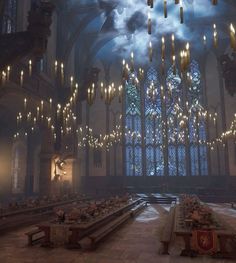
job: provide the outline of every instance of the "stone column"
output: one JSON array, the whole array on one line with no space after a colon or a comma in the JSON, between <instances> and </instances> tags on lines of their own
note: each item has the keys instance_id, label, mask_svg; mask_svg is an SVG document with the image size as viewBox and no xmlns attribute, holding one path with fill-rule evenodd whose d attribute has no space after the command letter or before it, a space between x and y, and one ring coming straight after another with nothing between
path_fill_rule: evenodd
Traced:
<instances>
[{"instance_id":1,"label":"stone column","mask_svg":"<svg viewBox=\"0 0 236 263\"><path fill-rule=\"evenodd\" d=\"M122 103L122 143L122 172L123 172L122 176L126 176L126 141L125 134L126 116L126 85L124 81L123 86Z\"/></svg>"},{"instance_id":2,"label":"stone column","mask_svg":"<svg viewBox=\"0 0 236 263\"><path fill-rule=\"evenodd\" d=\"M85 155L85 176L88 177L90 176L90 148L88 143L86 140ZM86 110L86 135L89 136L90 119L90 107L86 101L86 106L85 104Z\"/></svg>"},{"instance_id":3,"label":"stone column","mask_svg":"<svg viewBox=\"0 0 236 263\"><path fill-rule=\"evenodd\" d=\"M186 176L192 176L191 161L190 142L188 137L189 135L189 118L188 118L185 131L185 143L186 167ZM183 106L184 114L187 116L189 116L187 107L186 103L189 102L188 97L188 87L185 73L182 74L184 74L183 79L182 87L183 91L183 101L184 105Z\"/></svg>"},{"instance_id":4,"label":"stone column","mask_svg":"<svg viewBox=\"0 0 236 263\"><path fill-rule=\"evenodd\" d=\"M53 158L53 154L51 153L41 153L40 158L40 170L39 187L39 191L40 195L50 195L51 191L51 165Z\"/></svg>"},{"instance_id":5,"label":"stone column","mask_svg":"<svg viewBox=\"0 0 236 263\"><path fill-rule=\"evenodd\" d=\"M146 134L145 123L145 88L143 78L140 82L140 88L141 106L140 104L141 112L141 136L142 154L142 176L145 177L147 176L146 163L146 147L145 138ZM125 111L124 112L125 114Z\"/></svg>"},{"instance_id":6,"label":"stone column","mask_svg":"<svg viewBox=\"0 0 236 263\"><path fill-rule=\"evenodd\" d=\"M202 79L203 85L203 102L204 108L208 111L209 106L207 94L208 88L206 78L206 59L204 59L201 64ZM210 148L206 145L207 151L207 158L208 166L207 164L208 170L208 175L212 176L211 162L212 158L211 157L211 152ZM206 141L209 142L211 138L210 135L209 119L208 116L205 123L206 135ZM207 55L205 51L205 53L204 52L206 58Z\"/></svg>"},{"instance_id":7,"label":"stone column","mask_svg":"<svg viewBox=\"0 0 236 263\"><path fill-rule=\"evenodd\" d=\"M220 64L219 59L218 60L219 56L217 53L217 67L219 74L219 80L220 96L221 102L220 100L221 112L222 131L225 132L227 129L226 109L225 102L225 85ZM224 153L224 159L225 167L224 171L226 176L230 176L229 161L229 148L228 141L225 142Z\"/></svg>"},{"instance_id":8,"label":"stone column","mask_svg":"<svg viewBox=\"0 0 236 263\"><path fill-rule=\"evenodd\" d=\"M53 171L52 170L52 163L54 155L53 140L50 130L46 128L43 128L42 133L41 153L40 156L40 170L39 187L39 191L40 195L49 195L51 192L51 176Z\"/></svg>"},{"instance_id":9,"label":"stone column","mask_svg":"<svg viewBox=\"0 0 236 263\"><path fill-rule=\"evenodd\" d=\"M79 175L79 163L78 159L73 159L72 162L72 189L73 193L74 193L78 192L79 184L78 186L79 177L78 179Z\"/></svg>"},{"instance_id":10,"label":"stone column","mask_svg":"<svg viewBox=\"0 0 236 263\"><path fill-rule=\"evenodd\" d=\"M105 83L106 87L108 87L110 82L110 66L112 65L105 63L103 63L105 76ZM106 104L106 134L108 135L110 132L110 105L108 104ZM109 152L106 148L106 176L110 176L111 175L110 168L110 150Z\"/></svg>"},{"instance_id":11,"label":"stone column","mask_svg":"<svg viewBox=\"0 0 236 263\"><path fill-rule=\"evenodd\" d=\"M26 141L27 149L27 154L26 161L27 159L26 169L25 186L25 194L26 196L30 196L32 194L33 190L33 156L31 144L31 138L29 137L28 136Z\"/></svg>"}]
</instances>

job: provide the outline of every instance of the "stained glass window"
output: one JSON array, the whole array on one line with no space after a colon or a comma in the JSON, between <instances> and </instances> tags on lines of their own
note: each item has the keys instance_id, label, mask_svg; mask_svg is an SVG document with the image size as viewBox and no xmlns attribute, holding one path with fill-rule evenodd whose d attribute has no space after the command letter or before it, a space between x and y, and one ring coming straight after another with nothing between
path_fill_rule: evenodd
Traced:
<instances>
[{"instance_id":1,"label":"stained glass window","mask_svg":"<svg viewBox=\"0 0 236 263\"><path fill-rule=\"evenodd\" d=\"M177 171L176 154L176 147L172 145L169 145L168 150L168 171L169 169L168 173L170 176L174 176L177 175Z\"/></svg>"},{"instance_id":2,"label":"stained glass window","mask_svg":"<svg viewBox=\"0 0 236 263\"><path fill-rule=\"evenodd\" d=\"M143 171L142 170L142 159L141 134L141 108L140 91L133 83L131 79L127 84L126 89L126 128L125 126L126 134L126 174L129 176L141 176Z\"/></svg>"},{"instance_id":3,"label":"stained glass window","mask_svg":"<svg viewBox=\"0 0 236 263\"><path fill-rule=\"evenodd\" d=\"M186 176L186 153L185 146L183 145L179 145L181 146L178 146L178 173L179 176Z\"/></svg>"},{"instance_id":4,"label":"stained glass window","mask_svg":"<svg viewBox=\"0 0 236 263\"><path fill-rule=\"evenodd\" d=\"M165 85L161 86L160 77L156 69L151 68L147 71L144 79L137 88L133 83L132 78L127 82L126 89L126 134L125 138L126 146L126 174L129 176L139 175L154 176L183 176L190 175L195 176L208 174L206 138L206 128L204 116L204 109L201 104L202 98L201 75L197 61L192 61L187 76L187 81L183 82L178 72L174 72L172 66L169 70L166 78ZM185 115L189 117L183 119L180 118ZM141 138L144 138L143 143Z\"/></svg>"},{"instance_id":5,"label":"stained glass window","mask_svg":"<svg viewBox=\"0 0 236 263\"><path fill-rule=\"evenodd\" d=\"M16 32L17 18L17 0L6 0L4 4L4 11L2 19L2 33L4 34L8 34Z\"/></svg>"}]
</instances>

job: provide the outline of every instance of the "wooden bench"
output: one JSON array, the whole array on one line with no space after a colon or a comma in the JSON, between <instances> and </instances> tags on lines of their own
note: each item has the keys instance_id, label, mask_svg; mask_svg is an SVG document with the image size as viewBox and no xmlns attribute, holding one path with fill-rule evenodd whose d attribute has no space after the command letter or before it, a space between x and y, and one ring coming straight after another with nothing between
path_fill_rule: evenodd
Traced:
<instances>
[{"instance_id":1,"label":"wooden bench","mask_svg":"<svg viewBox=\"0 0 236 263\"><path fill-rule=\"evenodd\" d=\"M175 207L172 207L170 210L168 217L165 224L162 232L160 241L163 245L163 249L162 254L164 255L168 255L169 253L169 243L170 245L173 230L175 214Z\"/></svg>"},{"instance_id":2,"label":"wooden bench","mask_svg":"<svg viewBox=\"0 0 236 263\"><path fill-rule=\"evenodd\" d=\"M45 237L42 230L40 229L36 229L32 230L24 234L28 237L28 246L31 246L35 244L44 239L44 237ZM39 238L37 235L39 234L41 233L44 235L40 235ZM33 237L37 236L36 238Z\"/></svg>"},{"instance_id":3,"label":"wooden bench","mask_svg":"<svg viewBox=\"0 0 236 263\"><path fill-rule=\"evenodd\" d=\"M147 206L147 202L145 201L142 202L133 208L131 210L131 217L133 217L138 214L138 213L142 211L143 208Z\"/></svg>"},{"instance_id":4,"label":"wooden bench","mask_svg":"<svg viewBox=\"0 0 236 263\"><path fill-rule=\"evenodd\" d=\"M101 228L97 230L88 236L84 238L79 241L79 244L82 249L94 249L99 241L106 237L109 234L125 222L131 217L131 211L129 211L122 215L117 218Z\"/></svg>"},{"instance_id":5,"label":"wooden bench","mask_svg":"<svg viewBox=\"0 0 236 263\"><path fill-rule=\"evenodd\" d=\"M138 198L138 199L129 203L124 206L119 208L112 212L94 221L90 222L86 224L76 225L71 226L69 229L71 231L71 235L69 237L69 241L67 247L70 248L77 248L79 243L77 242L87 236L88 236L93 233L97 230L102 228L114 220L127 213L131 214L131 209L135 206L136 206L141 203L141 198Z\"/></svg>"}]
</instances>

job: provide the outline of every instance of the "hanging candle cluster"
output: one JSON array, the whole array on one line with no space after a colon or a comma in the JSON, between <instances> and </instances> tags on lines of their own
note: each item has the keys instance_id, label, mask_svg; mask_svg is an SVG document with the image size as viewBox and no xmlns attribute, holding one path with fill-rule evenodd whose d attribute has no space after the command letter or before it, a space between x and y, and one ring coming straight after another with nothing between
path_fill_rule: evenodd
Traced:
<instances>
[{"instance_id":1,"label":"hanging candle cluster","mask_svg":"<svg viewBox=\"0 0 236 263\"><path fill-rule=\"evenodd\" d=\"M185 116L184 112L179 103L175 103L172 114L168 118L167 122L163 121L161 115L157 112L153 112L152 116L157 122L159 126L155 129L151 130L147 130L144 140L147 144L151 142L160 145L162 144L162 128L164 127L172 132L167 137L168 144L181 143L195 143L199 145L205 145L209 147L209 149L214 150L216 147L216 145L222 145L224 148L226 143L229 139L236 141L236 113L232 122L229 129L217 137L208 141L204 138L199 137L199 129L204 126L211 126L216 127L217 123L217 113L212 114L201 106L197 100L190 108L187 102L186 104L188 109ZM141 142L141 132L137 131L134 131L126 126L125 129L125 137L127 141L134 142ZM153 95L156 96L157 89L152 87L155 85L150 84L150 94L147 90L147 96L151 96L150 99L154 99ZM191 131L191 135L186 133L186 128Z\"/></svg>"},{"instance_id":2,"label":"hanging candle cluster","mask_svg":"<svg viewBox=\"0 0 236 263\"><path fill-rule=\"evenodd\" d=\"M89 86L87 90L87 101L90 106L94 103L95 97L95 85L93 82L92 85Z\"/></svg>"},{"instance_id":3,"label":"hanging candle cluster","mask_svg":"<svg viewBox=\"0 0 236 263\"><path fill-rule=\"evenodd\" d=\"M156 101L158 93L157 88L155 86L153 81L152 80L147 90L147 95L151 100Z\"/></svg>"},{"instance_id":4,"label":"hanging candle cluster","mask_svg":"<svg viewBox=\"0 0 236 263\"><path fill-rule=\"evenodd\" d=\"M166 125L170 127L175 127L175 123L177 123L181 130L173 130L172 134L167 138L169 143L179 142L184 143L188 140L201 145L205 144L213 150L218 143L224 145L228 139L232 139L236 140L236 114L234 115L234 119L231 124L230 128L215 139L208 141L199 138L197 130L203 125L208 125L211 121L215 127L217 120L217 114L212 114L205 110L200 105L198 101L190 107L186 101L187 115L185 115L183 110L180 105L181 103L180 97L178 101L174 106L173 115L169 117ZM57 113L59 116L61 111L63 115L63 126L61 126L61 135L64 136L70 134L75 131L78 137L78 147L84 147L88 145L93 148L103 147L107 150L115 144L120 143L122 138L121 126L117 125L115 129L109 134L104 135L100 134L99 139L93 134L92 129L86 128L89 132L83 133L83 129L78 130L76 123L76 116L73 110L73 105L78 93L78 86L74 91L68 102L62 110L61 104L57 104ZM34 132L37 128L38 125L44 124L49 128L54 139L56 139L55 126L55 119L52 111L50 110L53 104L52 98L47 101L41 100L39 106L37 106L34 112L27 110L29 103L27 98L24 98L23 103L23 110L17 114L17 124L18 130L24 130L23 133L19 131L13 137L17 139L21 134L26 138L30 132ZM157 90L152 80L147 95L151 99L155 100L157 96ZM155 131L148 131L144 140L148 140L151 134L155 133L154 139L157 143L161 143L161 141L157 141L162 137L158 134L159 128ZM128 129L125 133L125 138L140 139L141 135ZM190 127L193 133L192 138L185 134L186 127ZM163 121L157 113L153 112L153 117L160 120L161 126L165 127ZM168 99L163 91L163 87L162 86L161 91L162 101ZM169 85L168 94L172 95L171 85ZM193 120L190 126L189 119Z\"/></svg>"},{"instance_id":5,"label":"hanging candle cluster","mask_svg":"<svg viewBox=\"0 0 236 263\"><path fill-rule=\"evenodd\" d=\"M108 151L112 146L116 144L120 144L122 140L122 132L121 125L117 124L116 124L115 128L108 134L104 134L94 135L93 129L87 126L84 128L80 127L77 131L78 143L78 147L81 148L87 147L87 146L91 148L104 148ZM120 120L121 118L123 116L120 116Z\"/></svg>"},{"instance_id":6,"label":"hanging candle cluster","mask_svg":"<svg viewBox=\"0 0 236 263\"><path fill-rule=\"evenodd\" d=\"M122 80L123 86L125 85L127 81L131 81L132 85L137 86L138 86L141 80L143 79L144 75L144 70L140 68L139 69L138 74L136 74L134 64L134 54L135 53L131 52L131 57L130 62L131 66L124 60L123 59L122 66Z\"/></svg>"},{"instance_id":7,"label":"hanging candle cluster","mask_svg":"<svg viewBox=\"0 0 236 263\"><path fill-rule=\"evenodd\" d=\"M179 52L179 57L180 59L179 64L181 72L182 73L187 72L188 67L190 63L190 44L191 43L187 42L184 49ZM161 51L156 53L161 55L160 56L161 74L163 75L165 74L166 52L166 40L165 36L161 36ZM177 60L175 44L175 36L173 33L171 36L171 48L170 46L171 53L171 57L170 55L174 75L176 75L177 69ZM230 45L232 49L236 52L236 32L233 23L230 23L229 28L229 33ZM128 63L127 65L124 59L123 64L123 79L127 79L129 71L132 72L134 71L134 55L132 51L131 56L131 67L129 67ZM154 58L153 53L154 55L153 49L154 49L153 45L151 41L149 41L149 46L148 44L147 50L148 58L149 62L158 61L160 60L158 58ZM212 33L213 41L213 46L214 48L218 48L219 37L218 36L217 28L216 24L213 24L213 29ZM204 51L206 50L207 44L207 38L204 34L202 38L203 40Z\"/></svg>"},{"instance_id":8,"label":"hanging candle cluster","mask_svg":"<svg viewBox=\"0 0 236 263\"><path fill-rule=\"evenodd\" d=\"M62 110L62 114L63 120L61 130L63 134L69 134L75 131L77 127L77 117L75 112L76 110L76 103L78 96L78 84L76 84L72 94L71 97L70 97ZM61 113L59 111L59 117Z\"/></svg>"},{"instance_id":9,"label":"hanging candle cluster","mask_svg":"<svg viewBox=\"0 0 236 263\"><path fill-rule=\"evenodd\" d=\"M76 123L77 118L75 112L76 107L76 103L78 96L78 84L76 83L73 87L71 91L71 95L68 100L63 107L55 101L53 102L52 97L48 100L41 100L39 105L35 106L33 110L31 105L31 111L28 111L29 102L27 98L24 98L23 103L23 111L18 113L16 118L17 122L17 130L28 130L27 134L30 132L34 132L40 126L44 126L51 130L51 134L55 142L57 138L56 123L58 123L58 120L62 119L62 122L59 128L61 135L64 136L70 134L76 130L77 122ZM20 134L20 132L17 132L14 137L17 138Z\"/></svg>"},{"instance_id":10,"label":"hanging candle cluster","mask_svg":"<svg viewBox=\"0 0 236 263\"><path fill-rule=\"evenodd\" d=\"M190 47L188 42L186 45L186 48L180 52L180 68L182 73L186 72L187 71L190 64Z\"/></svg>"},{"instance_id":11,"label":"hanging candle cluster","mask_svg":"<svg viewBox=\"0 0 236 263\"><path fill-rule=\"evenodd\" d=\"M38 106L32 111L28 111L28 102L27 98L24 98L23 103L23 111L18 113L16 118L17 130L21 130L28 131L27 133L36 131L38 126L39 126L43 125L51 129L52 135L53 137L54 127L55 127L54 122L54 117L53 119L51 110L47 115L44 105L44 100L41 100L39 106ZM17 132L14 136L14 138L17 138L17 134L20 135L20 132Z\"/></svg>"},{"instance_id":12,"label":"hanging candle cluster","mask_svg":"<svg viewBox=\"0 0 236 263\"><path fill-rule=\"evenodd\" d=\"M189 42L187 42L184 49L180 51L180 59L179 63L180 67L182 73L187 71L191 59L190 52L190 46ZM173 33L171 36L171 44L170 42L171 48L171 53L170 58L173 69L174 76L175 74L176 76L177 68L177 62L175 44L175 36ZM162 35L161 42L161 49L160 53L161 57L160 59L161 63L161 72L163 76L165 73L165 64L167 59L166 52L166 38ZM128 67L130 66L123 60L123 74L122 72L123 79L127 79L129 75L129 71L133 73L134 67L134 60L133 58L134 56L132 52L132 57L131 61L132 67ZM148 56L149 62L153 62L153 46L151 41L149 42L148 51Z\"/></svg>"},{"instance_id":13,"label":"hanging candle cluster","mask_svg":"<svg viewBox=\"0 0 236 263\"><path fill-rule=\"evenodd\" d=\"M218 46L218 34L216 26L216 24L213 24L213 39L214 47L217 48Z\"/></svg>"},{"instance_id":14,"label":"hanging candle cluster","mask_svg":"<svg viewBox=\"0 0 236 263\"><path fill-rule=\"evenodd\" d=\"M232 121L230 125L230 128L224 132L218 137L212 140L208 143L209 147L211 147L212 151L218 145L223 145L224 148L228 140L234 140L232 141L236 142L236 112L234 115L234 119ZM214 125L216 125L216 118L214 121Z\"/></svg>"},{"instance_id":15,"label":"hanging candle cluster","mask_svg":"<svg viewBox=\"0 0 236 263\"><path fill-rule=\"evenodd\" d=\"M174 4L176 5L180 5L179 11L179 15L180 23L183 24L184 22L184 13L183 0L174 0ZM163 0L163 12L164 18L166 18L168 17L168 13L167 0ZM148 12L148 34L151 34L152 30L152 24L150 12ZM147 0L147 6L153 9L154 5L154 1L152 0ZM216 5L218 4L218 0L212 0L212 5Z\"/></svg>"},{"instance_id":16,"label":"hanging candle cluster","mask_svg":"<svg viewBox=\"0 0 236 263\"><path fill-rule=\"evenodd\" d=\"M113 82L110 86L109 84L107 88L106 86L103 90L103 97L105 104L110 105L115 96L116 92L116 90L114 86L114 84ZM102 94L102 89L101 92Z\"/></svg>"},{"instance_id":17,"label":"hanging candle cluster","mask_svg":"<svg viewBox=\"0 0 236 263\"><path fill-rule=\"evenodd\" d=\"M213 115L203 108L200 104L198 100L192 102L192 106L187 100L184 104L179 96L178 101L174 106L174 111L172 111L172 115L168 116L167 121L163 119L162 115L154 110L150 113L154 119L158 120L158 127L156 130L148 131L144 139L145 143L150 143L150 137L156 144L162 144L162 138L168 141L168 143L195 143L199 145L207 145L211 150L215 150L215 145L220 143L224 147L226 143L226 139L232 137L232 134L236 135L236 116L234 125L231 125L230 129L222 134L219 138L209 139L208 142L206 138L199 136L199 130L200 128L212 125L216 128L217 122L217 114ZM173 95L174 97L172 85L169 83L165 89L162 85L159 90L153 80L149 84L146 94L147 98L155 102L159 97L162 104L167 105L170 100ZM181 71L187 77L182 79L186 84L187 88L191 89L193 78L191 71L189 69L191 58L190 44L186 43L185 47L180 54L180 61ZM144 71L140 68L136 74L136 72L133 65L134 72L131 72L129 65L123 59L123 72L121 76L129 78L124 80L132 84L136 83L138 88L138 85L140 76L144 77ZM141 134L126 127L126 130L124 136L129 142L141 140ZM175 39L173 35L171 38L171 49L173 67L175 63ZM162 53L161 51L162 60L165 61L165 39L163 36L162 41ZM172 130L171 134L167 135L167 130ZM162 134L159 134L161 130Z\"/></svg>"},{"instance_id":18,"label":"hanging candle cluster","mask_svg":"<svg viewBox=\"0 0 236 263\"><path fill-rule=\"evenodd\" d=\"M119 97L119 102L121 102L122 94L123 89L121 85L116 88L114 83L109 84L107 87L105 86L103 82L101 82L100 85L100 96L103 101L104 99L104 101L106 105L110 105L113 100L117 94L118 99ZM93 105L94 102L96 97L95 84L93 83L92 85L88 87L87 92L87 101L90 106Z\"/></svg>"}]
</instances>

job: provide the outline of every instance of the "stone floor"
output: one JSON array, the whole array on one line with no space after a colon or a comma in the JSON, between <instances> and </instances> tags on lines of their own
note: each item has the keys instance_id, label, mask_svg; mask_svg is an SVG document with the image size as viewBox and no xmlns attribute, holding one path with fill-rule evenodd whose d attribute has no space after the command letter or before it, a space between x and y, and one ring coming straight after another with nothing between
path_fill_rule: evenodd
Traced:
<instances>
[{"instance_id":1,"label":"stone floor","mask_svg":"<svg viewBox=\"0 0 236 263\"><path fill-rule=\"evenodd\" d=\"M170 248L171 256L160 256L159 251L161 246L158 238L166 216L170 206L166 205L150 205L141 214L132 221L129 222L99 245L99 246L94 252L82 252L78 250L68 250L63 248L47 249L36 246L30 248L26 246L26 238L23 234L33 227L24 228L0 237L0 262L3 263L64 263L155 263L196 263L200 262L207 263L211 263L236 262L229 260L218 260L207 257L189 258L185 258L178 256L183 245L181 240L176 240L175 247ZM236 210L232 210L229 206L223 204L221 205L210 204L213 209L221 213L225 218L229 224L236 228Z\"/></svg>"}]
</instances>

